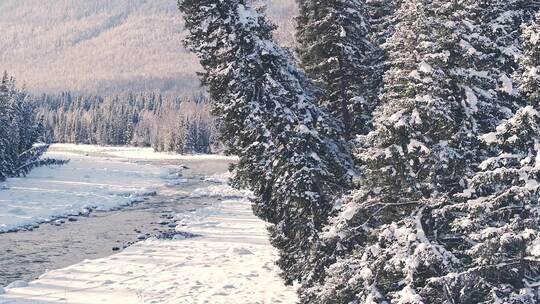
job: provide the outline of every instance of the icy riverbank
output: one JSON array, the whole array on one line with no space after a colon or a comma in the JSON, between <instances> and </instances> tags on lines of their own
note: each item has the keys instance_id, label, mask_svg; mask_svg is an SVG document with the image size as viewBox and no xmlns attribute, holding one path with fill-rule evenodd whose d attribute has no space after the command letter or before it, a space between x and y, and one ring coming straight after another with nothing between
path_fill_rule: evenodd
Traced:
<instances>
[{"instance_id":1,"label":"icy riverbank","mask_svg":"<svg viewBox=\"0 0 540 304\"><path fill-rule=\"evenodd\" d=\"M57 221L59 225L69 216L85 215L96 209L103 211L116 209L143 200L145 196L152 195L161 188L180 184L186 180L181 178L178 162L193 162L234 161L236 158L219 155L181 155L155 152L150 148L124 147L106 147L90 145L53 144L45 156L51 158L71 161L67 165L44 167L33 170L27 177L10 179L0 184L0 233L25 229L31 229L40 223Z\"/></svg>"},{"instance_id":2,"label":"icy riverbank","mask_svg":"<svg viewBox=\"0 0 540 304\"><path fill-rule=\"evenodd\" d=\"M46 157L58 159L70 159L69 163L62 166L43 167L33 170L27 177L10 179L0 184L0 232L13 231L23 228L30 228L40 223L47 222L74 215L88 214L92 209L110 210L142 200L144 196L154 194L158 187L163 187L174 174L162 167L146 164L141 164L115 159L109 159L73 154L68 156L60 152L47 152Z\"/></svg>"},{"instance_id":3,"label":"icy riverbank","mask_svg":"<svg viewBox=\"0 0 540 304\"><path fill-rule=\"evenodd\" d=\"M66 155L90 154L92 155L104 157L113 157L136 160L226 160L233 161L237 159L237 157L231 156L227 156L216 154L208 154L182 155L173 153L159 152L154 152L153 148L130 147L114 146L81 145L71 144L56 144L51 147L51 151L59 153L60 152Z\"/></svg>"},{"instance_id":4,"label":"icy riverbank","mask_svg":"<svg viewBox=\"0 0 540 304\"><path fill-rule=\"evenodd\" d=\"M293 303L297 300L293 289L285 287L277 275L277 270L274 264L275 252L268 242L265 224L252 215L249 202L245 199L235 199L220 202L195 212L188 217L183 216L177 230L203 235L194 239L161 240L151 239L134 245L120 253L103 259L88 260L66 268L45 273L39 280L30 283L28 287L6 288L6 294L0 297L0 304L39 303L171 303L179 304L210 303L214 304L227 303ZM201 189L197 193L209 192L215 195L214 190L208 191ZM230 189L224 189L226 193L230 193Z\"/></svg>"}]
</instances>

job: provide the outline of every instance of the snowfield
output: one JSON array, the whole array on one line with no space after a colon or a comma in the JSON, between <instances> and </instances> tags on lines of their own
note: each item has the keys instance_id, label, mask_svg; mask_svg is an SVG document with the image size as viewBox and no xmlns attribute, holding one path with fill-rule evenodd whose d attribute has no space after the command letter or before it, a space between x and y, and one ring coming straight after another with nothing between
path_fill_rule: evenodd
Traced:
<instances>
[{"instance_id":1,"label":"snowfield","mask_svg":"<svg viewBox=\"0 0 540 304\"><path fill-rule=\"evenodd\" d=\"M179 215L183 220L176 230L202 235L199 237L187 239L163 240L150 239L132 246L120 253L103 259L85 261L67 268L48 272L26 287L25 282L18 282L12 286L5 287L5 295L0 297L0 304L55 303L76 303L80 304L111 303L155 303L188 304L209 303L213 304L274 303L295 303L297 299L294 288L284 286L277 274L277 268L274 264L276 253L267 240L267 231L264 223L252 215L249 201L245 199L236 199L223 201L213 206L193 212L190 216ZM198 193L205 193L202 188ZM214 193L213 189L207 193Z\"/></svg>"}]
</instances>

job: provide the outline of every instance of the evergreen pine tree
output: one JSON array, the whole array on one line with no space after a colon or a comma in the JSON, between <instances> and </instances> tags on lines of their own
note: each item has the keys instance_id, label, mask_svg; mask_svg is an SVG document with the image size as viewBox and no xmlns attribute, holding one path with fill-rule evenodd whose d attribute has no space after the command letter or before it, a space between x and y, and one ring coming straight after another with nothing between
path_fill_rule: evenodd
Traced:
<instances>
[{"instance_id":1,"label":"evergreen pine tree","mask_svg":"<svg viewBox=\"0 0 540 304\"><path fill-rule=\"evenodd\" d=\"M512 77L518 66L518 59L522 52L521 25L529 21L540 4L525 0L498 0L494 1L474 0L462 0L458 2L461 7L460 12L456 13L460 24L458 32L460 39L459 44L463 51L460 67L456 72L460 77L458 79L466 97L463 102L468 103L471 110L469 114L477 135L493 131L502 121L511 117L517 110L525 105L518 91L514 86Z\"/></svg>"},{"instance_id":2,"label":"evergreen pine tree","mask_svg":"<svg viewBox=\"0 0 540 304\"><path fill-rule=\"evenodd\" d=\"M386 41L389 38L393 35L395 28L397 17L395 14L404 0L365 0L367 7L367 14L368 12L370 26L372 30L372 36L371 40L377 45L383 45Z\"/></svg>"},{"instance_id":3,"label":"evergreen pine tree","mask_svg":"<svg viewBox=\"0 0 540 304\"><path fill-rule=\"evenodd\" d=\"M0 181L1 181L8 177L8 170L12 167L9 156L9 149L10 115L8 90L7 87L9 79L7 74L5 71L0 81Z\"/></svg>"},{"instance_id":4,"label":"evergreen pine tree","mask_svg":"<svg viewBox=\"0 0 540 304\"><path fill-rule=\"evenodd\" d=\"M300 58L302 66L308 75L318 83L324 89L322 103L333 115L344 123L346 138L358 134L366 134L371 128L371 114L377 102L381 81L377 59L381 56L381 50L371 42L373 34L369 25L368 10L365 0L331 0L327 1L305 0L299 0L300 15L297 19L297 39L298 43L297 52Z\"/></svg>"},{"instance_id":5,"label":"evergreen pine tree","mask_svg":"<svg viewBox=\"0 0 540 304\"><path fill-rule=\"evenodd\" d=\"M365 148L360 149L357 156L361 163L364 176L359 189L344 199L338 215L334 217L324 234L325 244L321 249L322 259L326 258L330 265L320 283L304 289L302 295L304 303L430 303L431 291L425 281L452 269L458 261L434 241L430 213L439 208L443 198L461 190L463 174L466 169L461 145L463 137L470 133L466 123L465 107L461 102L461 96L452 74L458 36L454 34L457 25L452 19L457 8L456 3L447 1L409 0L403 3L397 12L398 22L395 33L386 43L390 66L384 77L385 86L380 105L374 114L374 131L362 138Z\"/></svg>"},{"instance_id":6,"label":"evergreen pine tree","mask_svg":"<svg viewBox=\"0 0 540 304\"><path fill-rule=\"evenodd\" d=\"M538 208L539 192L538 187L539 173L538 168L540 117L538 111L538 88L530 85L530 80L534 82L535 54L534 31L539 32L533 24L524 31L524 55L521 61L520 73L516 74L524 94L532 105L520 109L514 116L497 127L495 132L483 135L482 139L490 155L479 165L479 169L468 181L468 189L449 199L449 205L433 214L441 231L439 238L448 250L460 260L460 266L453 272L441 277L432 279L431 284L440 291L438 301L448 300L454 303L537 303L540 299L538 295L538 287L540 280L540 270L538 262L539 226Z\"/></svg>"},{"instance_id":7,"label":"evergreen pine tree","mask_svg":"<svg viewBox=\"0 0 540 304\"><path fill-rule=\"evenodd\" d=\"M179 2L179 8L185 14L186 26L189 31L187 44L199 57L205 71L202 76L203 83L208 86L214 103L215 112L221 121L221 132L227 153L238 155L241 159L235 167L235 185L247 187L255 192L254 210L257 215L273 224L270 230L272 244L280 249L280 258L278 262L288 283L306 278L306 260L310 249L333 207L331 203L335 194L340 193L348 184L347 168L349 164L339 135L341 131L337 122L316 106L315 87L293 63L290 55L272 40L274 26L269 23L261 10L253 10L245 0L185 0Z\"/></svg>"},{"instance_id":8,"label":"evergreen pine tree","mask_svg":"<svg viewBox=\"0 0 540 304\"><path fill-rule=\"evenodd\" d=\"M36 116L35 108L30 102L26 93L16 87L15 79L5 73L0 81L0 180L15 176L25 175L33 168L50 160L41 160L40 157L47 148L47 146L33 146L38 140L41 133L42 123Z\"/></svg>"},{"instance_id":9,"label":"evergreen pine tree","mask_svg":"<svg viewBox=\"0 0 540 304\"><path fill-rule=\"evenodd\" d=\"M516 112L512 118L498 126L496 132L484 135L483 140L492 147L493 154L481 164L478 171L468 182L468 188L454 198L455 202L440 210L439 219L446 225L445 234L440 235L449 251L460 260L461 266L451 273L434 279L430 282L441 291L440 296L455 303L536 303L540 300L538 286L540 286L540 212L540 169L538 156L540 151L540 113L530 105Z\"/></svg>"},{"instance_id":10,"label":"evergreen pine tree","mask_svg":"<svg viewBox=\"0 0 540 304\"><path fill-rule=\"evenodd\" d=\"M520 61L520 70L517 76L521 91L529 100L531 102L536 105L540 103L540 11L536 16L535 22L525 28L523 36L524 38L524 53L522 58Z\"/></svg>"}]
</instances>

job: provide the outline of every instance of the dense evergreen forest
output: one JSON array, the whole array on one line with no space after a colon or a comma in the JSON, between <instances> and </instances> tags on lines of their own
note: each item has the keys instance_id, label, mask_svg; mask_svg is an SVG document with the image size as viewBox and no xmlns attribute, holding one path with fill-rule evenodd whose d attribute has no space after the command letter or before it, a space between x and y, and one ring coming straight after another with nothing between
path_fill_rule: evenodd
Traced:
<instances>
[{"instance_id":1,"label":"dense evergreen forest","mask_svg":"<svg viewBox=\"0 0 540 304\"><path fill-rule=\"evenodd\" d=\"M46 142L109 145L129 145L145 147L152 147L157 151L175 152L184 154L189 153L208 153L220 151L219 144L216 135L216 121L210 113L208 101L204 97L182 98L171 96L163 96L157 93L135 94L128 94L121 96L106 97L96 96L81 96L68 92L58 95L44 95L36 99L35 104L38 110L38 115L43 121L44 130L43 135Z\"/></svg>"},{"instance_id":2,"label":"dense evergreen forest","mask_svg":"<svg viewBox=\"0 0 540 304\"><path fill-rule=\"evenodd\" d=\"M0 80L0 182L9 177L19 176L27 173L33 168L44 164L61 163L53 160L45 159L40 158L46 150L48 145L36 145L40 138L43 127L41 121L36 114L36 110L35 106L24 90L17 88L15 79L5 72Z\"/></svg>"},{"instance_id":3,"label":"dense evergreen forest","mask_svg":"<svg viewBox=\"0 0 540 304\"><path fill-rule=\"evenodd\" d=\"M233 185L254 191L253 208L258 216L270 223L271 242L280 252L279 265L286 283L299 283L300 302L308 304L412 303L540 303L540 92L540 2L519 0L478 1L474 0L299 0L295 54L279 45L274 37L275 26L269 20L264 9L255 8L249 0L179 0L179 8L185 18L188 34L185 45L198 56L204 69L200 81L209 88L215 112L224 124L220 128L227 152L241 157L234 169Z\"/></svg>"}]
</instances>

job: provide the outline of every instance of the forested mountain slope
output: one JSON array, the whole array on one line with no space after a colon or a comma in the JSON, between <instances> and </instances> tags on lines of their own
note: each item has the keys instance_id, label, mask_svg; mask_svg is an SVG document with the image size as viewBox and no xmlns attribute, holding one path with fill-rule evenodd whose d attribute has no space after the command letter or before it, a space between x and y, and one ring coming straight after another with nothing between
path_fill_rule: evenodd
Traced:
<instances>
[{"instance_id":1,"label":"forested mountain slope","mask_svg":"<svg viewBox=\"0 0 540 304\"><path fill-rule=\"evenodd\" d=\"M0 5L0 70L6 70L15 77L24 81L32 93L51 93L67 90L76 92L106 94L139 91L158 90L162 92L180 93L191 92L199 87L194 73L200 69L194 55L188 53L182 48L183 22L174 0L1 0ZM267 0L271 12L282 27L277 36L282 40L292 41L292 17L295 13L294 0Z\"/></svg>"}]
</instances>

